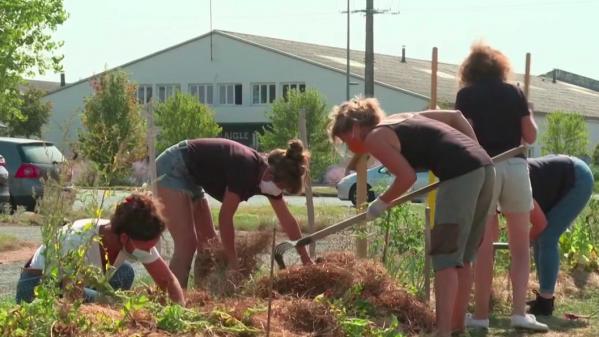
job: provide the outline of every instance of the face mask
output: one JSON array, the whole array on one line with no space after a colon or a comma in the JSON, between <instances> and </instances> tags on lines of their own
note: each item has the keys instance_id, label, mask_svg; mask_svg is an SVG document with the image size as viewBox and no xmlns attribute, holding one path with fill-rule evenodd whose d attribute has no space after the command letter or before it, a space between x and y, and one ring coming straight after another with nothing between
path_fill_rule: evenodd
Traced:
<instances>
[{"instance_id":1,"label":"face mask","mask_svg":"<svg viewBox=\"0 0 599 337\"><path fill-rule=\"evenodd\" d=\"M153 255L149 252L144 250L136 249L132 250L134 251L130 254L132 256L139 261L143 263L144 261L148 261L153 259Z\"/></svg>"},{"instance_id":2,"label":"face mask","mask_svg":"<svg viewBox=\"0 0 599 337\"><path fill-rule=\"evenodd\" d=\"M367 153L368 151L364 145L363 146L363 142L358 139L351 137L346 143L348 147L353 153L358 154Z\"/></svg>"},{"instance_id":3,"label":"face mask","mask_svg":"<svg viewBox=\"0 0 599 337\"><path fill-rule=\"evenodd\" d=\"M268 195L275 196L281 195L283 191L272 181L269 181L261 180L259 187L261 192Z\"/></svg>"}]
</instances>

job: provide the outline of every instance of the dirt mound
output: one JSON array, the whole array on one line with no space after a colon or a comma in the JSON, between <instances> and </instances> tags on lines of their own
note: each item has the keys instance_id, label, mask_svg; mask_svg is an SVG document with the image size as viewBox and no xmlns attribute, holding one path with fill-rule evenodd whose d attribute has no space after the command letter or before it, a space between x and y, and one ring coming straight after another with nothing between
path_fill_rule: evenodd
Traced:
<instances>
[{"instance_id":1,"label":"dirt mound","mask_svg":"<svg viewBox=\"0 0 599 337\"><path fill-rule=\"evenodd\" d=\"M265 252L271 243L272 235L270 232L264 231L262 232L253 232L240 235L236 240L236 249L238 257L238 269L235 273L231 273L227 268L227 260L223 247L217 242L211 244L207 249L197 252L194 267L194 283L197 288L205 289L217 296L233 294L241 282L257 271L258 265L260 261L259 255Z\"/></svg>"},{"instance_id":2,"label":"dirt mound","mask_svg":"<svg viewBox=\"0 0 599 337\"><path fill-rule=\"evenodd\" d=\"M278 272L273 279L273 291L275 297L286 296L294 296L306 298L313 298L321 294L331 298L336 298L352 296L368 303L380 314L388 313L397 316L404 330L416 333L423 331L430 331L434 323L434 315L424 304L395 284L382 266L378 263L366 260L356 260L350 252L328 253L314 265L303 267L294 267ZM268 297L269 279L265 277L258 282L258 296Z\"/></svg>"},{"instance_id":3,"label":"dirt mound","mask_svg":"<svg viewBox=\"0 0 599 337\"><path fill-rule=\"evenodd\" d=\"M295 332L325 337L340 337L344 336L339 326L336 318L330 307L322 303L305 299L296 299L291 301L276 315L283 320L288 328Z\"/></svg>"}]
</instances>

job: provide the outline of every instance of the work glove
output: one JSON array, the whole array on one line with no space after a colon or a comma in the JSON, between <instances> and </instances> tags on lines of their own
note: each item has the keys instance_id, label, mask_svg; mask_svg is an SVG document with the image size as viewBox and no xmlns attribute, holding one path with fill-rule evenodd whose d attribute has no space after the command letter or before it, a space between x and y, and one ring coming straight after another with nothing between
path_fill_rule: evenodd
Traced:
<instances>
[{"instance_id":1,"label":"work glove","mask_svg":"<svg viewBox=\"0 0 599 337\"><path fill-rule=\"evenodd\" d=\"M381 216L389 207L391 205L383 201L379 198L376 198L373 202L369 204L366 215L366 219L367 221L371 221Z\"/></svg>"}]
</instances>

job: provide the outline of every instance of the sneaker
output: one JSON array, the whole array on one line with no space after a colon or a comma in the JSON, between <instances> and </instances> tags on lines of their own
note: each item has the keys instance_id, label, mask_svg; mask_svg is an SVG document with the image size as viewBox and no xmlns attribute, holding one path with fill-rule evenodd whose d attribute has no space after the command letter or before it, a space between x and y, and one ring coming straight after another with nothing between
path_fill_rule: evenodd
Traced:
<instances>
[{"instance_id":1,"label":"sneaker","mask_svg":"<svg viewBox=\"0 0 599 337\"><path fill-rule=\"evenodd\" d=\"M471 328L488 329L489 327L489 319L474 319L473 315L470 313L466 313L465 320L465 325L467 328Z\"/></svg>"},{"instance_id":2,"label":"sneaker","mask_svg":"<svg viewBox=\"0 0 599 337\"><path fill-rule=\"evenodd\" d=\"M527 314L523 315L511 315L511 327L514 328L525 329L537 331L548 331L549 329L547 325L543 323L537 322L536 317L531 314Z\"/></svg>"}]
</instances>

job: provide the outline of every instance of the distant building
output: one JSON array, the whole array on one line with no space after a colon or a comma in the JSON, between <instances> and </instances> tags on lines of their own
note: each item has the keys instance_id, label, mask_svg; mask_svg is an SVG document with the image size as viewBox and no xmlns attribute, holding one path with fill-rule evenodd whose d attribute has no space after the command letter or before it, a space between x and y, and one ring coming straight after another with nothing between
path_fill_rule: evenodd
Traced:
<instances>
[{"instance_id":1,"label":"distant building","mask_svg":"<svg viewBox=\"0 0 599 337\"><path fill-rule=\"evenodd\" d=\"M162 102L178 90L190 93L214 110L216 120L223 128L223 136L256 147L256 134L267 122L265 115L274 99L283 96L291 89L303 90L309 87L320 91L326 98L330 107L346 99L346 49L259 36L216 30L120 66L139 85L138 100L145 103L151 98ZM387 113L424 110L429 104L431 61L407 58L404 63L399 56L375 54L375 94ZM599 142L599 93L575 85L559 82L555 83L542 77L531 76L530 98L536 109L535 117L542 130L545 125L545 115L556 110L575 111L584 115L588 120L592 147ZM81 125L80 116L84 97L92 95L88 78L50 92L45 98L53 103L51 120L44 133L44 137L64 147L64 134L74 140ZM438 97L442 106L452 106L458 89L457 71L459 65L440 63L438 69ZM351 82L351 95L359 95L364 89L364 52L351 50L350 54ZM524 75L516 74L513 84L522 85ZM539 154L539 146L534 146L532 154Z\"/></svg>"}]
</instances>

